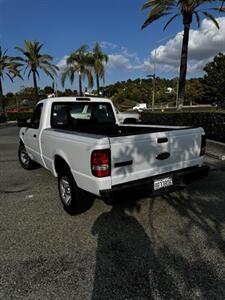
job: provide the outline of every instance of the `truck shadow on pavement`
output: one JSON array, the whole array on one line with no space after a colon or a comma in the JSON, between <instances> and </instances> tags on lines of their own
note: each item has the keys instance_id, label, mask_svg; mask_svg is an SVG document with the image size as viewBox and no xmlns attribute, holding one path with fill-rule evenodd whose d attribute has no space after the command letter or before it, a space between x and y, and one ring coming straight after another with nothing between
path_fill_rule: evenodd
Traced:
<instances>
[{"instance_id":1,"label":"truck shadow on pavement","mask_svg":"<svg viewBox=\"0 0 225 300\"><path fill-rule=\"evenodd\" d=\"M192 298L209 299L224 299L225 295L225 280L219 276L210 262L195 249L195 245L191 244L190 236L188 231L192 226L196 226L207 233L208 237L213 239L219 249L224 253L224 243L220 234L220 230L216 232L219 228L216 220L218 217L218 222L224 221L224 210L220 213L217 211L216 215L210 214L211 205L198 202L194 205L182 197L182 193L178 193L177 196L174 194L165 196L166 202L177 210L181 217L187 217L190 221L187 225L186 231L179 232L178 243L183 239L186 241L188 250L194 247L193 253L191 259L187 255L182 253L182 249L178 249L172 245L176 240L169 242L163 239L157 234L157 230L154 226L153 215L149 223L149 227L146 232L143 226L139 223L135 217L131 215L134 210L138 211L141 208L137 202L125 203L113 206L110 211L99 216L92 228L92 234L97 236L97 243L95 276L93 288L92 299L188 299ZM206 219L214 220L215 230L210 229ZM151 199L149 209L154 210L154 199ZM167 229L172 234L173 229ZM199 208L194 208L196 204Z\"/></svg>"},{"instance_id":2,"label":"truck shadow on pavement","mask_svg":"<svg viewBox=\"0 0 225 300\"><path fill-rule=\"evenodd\" d=\"M152 243L141 224L132 216L126 213L124 205L115 205L110 212L104 213L97 219L92 228L92 234L98 236L98 244L96 252L96 263L95 278L93 290L92 299L152 299L152 288L150 284L149 277L160 276L161 284L162 288L168 287L168 295L172 297L171 291L179 296L179 294L171 278L165 274L164 268L159 262L152 248Z\"/></svg>"}]
</instances>

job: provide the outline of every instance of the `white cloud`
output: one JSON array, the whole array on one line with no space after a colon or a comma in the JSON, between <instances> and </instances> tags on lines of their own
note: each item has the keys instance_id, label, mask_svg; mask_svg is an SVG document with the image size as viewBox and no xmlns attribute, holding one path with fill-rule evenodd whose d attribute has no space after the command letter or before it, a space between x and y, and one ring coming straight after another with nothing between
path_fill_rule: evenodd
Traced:
<instances>
[{"instance_id":1,"label":"white cloud","mask_svg":"<svg viewBox=\"0 0 225 300\"><path fill-rule=\"evenodd\" d=\"M109 58L107 66L108 68L124 69L129 69L130 67L129 68L130 63L128 58L121 54L109 54L108 57Z\"/></svg>"},{"instance_id":2,"label":"white cloud","mask_svg":"<svg viewBox=\"0 0 225 300\"><path fill-rule=\"evenodd\" d=\"M102 41L100 44L103 49L114 49L112 50L120 48L120 46L116 44L106 41Z\"/></svg>"},{"instance_id":3,"label":"white cloud","mask_svg":"<svg viewBox=\"0 0 225 300\"><path fill-rule=\"evenodd\" d=\"M124 53L120 54L119 53L117 54L110 54L108 55L109 59L107 66L108 69L114 69L131 71L140 70L146 70L150 68L151 66L150 62L141 62L139 58L135 55L137 54Z\"/></svg>"},{"instance_id":4,"label":"white cloud","mask_svg":"<svg viewBox=\"0 0 225 300\"><path fill-rule=\"evenodd\" d=\"M68 55L66 55L57 63L57 67L61 70L63 70L66 66L66 61L68 57Z\"/></svg>"},{"instance_id":5,"label":"white cloud","mask_svg":"<svg viewBox=\"0 0 225 300\"><path fill-rule=\"evenodd\" d=\"M106 66L107 70L115 70L128 71L132 72L137 71L148 73L152 73L154 68L155 50L156 52L156 73L172 73L178 75L179 66L183 33L179 31L176 36L163 45L162 45L151 51L150 57L142 60L135 52L131 52L125 47L106 41L100 42L101 46L109 56L109 60ZM200 28L195 30L190 30L188 67L188 73L191 74L202 72L204 65L210 60L219 52L225 52L225 17L216 18L220 26L220 30L218 30L214 24L209 20L205 19L201 22ZM67 54L58 62L57 66L62 70L66 65Z\"/></svg>"},{"instance_id":6,"label":"white cloud","mask_svg":"<svg viewBox=\"0 0 225 300\"><path fill-rule=\"evenodd\" d=\"M217 19L220 26L220 30L218 30L214 24L209 20L205 19L202 21L200 29L194 30L190 30L189 48L188 73L196 73L201 71L206 63L210 60L219 52L225 52L225 16ZM160 68L161 71L169 72L177 70L179 66L181 50L182 40L182 32L179 32L174 38L170 40L164 45L160 45L156 50L156 58L157 68ZM151 51L151 60L154 60L155 50Z\"/></svg>"}]
</instances>

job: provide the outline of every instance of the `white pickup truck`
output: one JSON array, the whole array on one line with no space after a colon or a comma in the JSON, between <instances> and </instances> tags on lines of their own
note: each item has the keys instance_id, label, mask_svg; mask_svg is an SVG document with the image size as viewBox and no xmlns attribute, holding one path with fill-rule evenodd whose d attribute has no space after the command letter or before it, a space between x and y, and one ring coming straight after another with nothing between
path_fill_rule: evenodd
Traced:
<instances>
[{"instance_id":1,"label":"white pickup truck","mask_svg":"<svg viewBox=\"0 0 225 300\"><path fill-rule=\"evenodd\" d=\"M58 177L58 187L61 200L66 211L71 214L79 213L90 207L93 202L94 197L98 197L110 204L115 198L123 196L127 197L129 193L137 193L140 197L144 195L153 196L179 189L196 180L204 177L208 172L208 167L203 165L203 156L205 148L205 134L203 128L194 128L141 125L124 125L119 123L115 109L110 100L101 98L69 97L46 99L38 102L29 125L26 120L18 120L18 126L22 127L20 131L19 159L22 166L28 170L34 168L37 163L49 170L54 176Z\"/></svg>"}]
</instances>

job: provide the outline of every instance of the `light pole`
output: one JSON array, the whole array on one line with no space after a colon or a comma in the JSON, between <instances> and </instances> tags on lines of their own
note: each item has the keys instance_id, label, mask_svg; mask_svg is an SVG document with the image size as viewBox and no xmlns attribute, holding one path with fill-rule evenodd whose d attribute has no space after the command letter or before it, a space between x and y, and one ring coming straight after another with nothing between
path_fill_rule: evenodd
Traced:
<instances>
[{"instance_id":1,"label":"light pole","mask_svg":"<svg viewBox=\"0 0 225 300\"><path fill-rule=\"evenodd\" d=\"M154 109L155 99L156 85L155 83L156 79L155 73L151 75L147 75L148 78L152 78L153 80L153 85L152 100L152 112Z\"/></svg>"},{"instance_id":2,"label":"light pole","mask_svg":"<svg viewBox=\"0 0 225 300\"><path fill-rule=\"evenodd\" d=\"M154 55L153 70L153 74L151 75L147 75L147 77L149 77L153 78L153 88L152 105L152 111L154 110L154 106L156 97L156 60L157 52L157 48L155 47L154 51ZM174 36L175 35L170 35L166 37L155 42L155 46L156 45L161 42L165 41ZM179 84L177 88L176 106L177 108L178 104L178 90ZM181 33L179 33L175 36L180 35L184 35ZM178 78L178 83L179 81L179 76Z\"/></svg>"}]
</instances>

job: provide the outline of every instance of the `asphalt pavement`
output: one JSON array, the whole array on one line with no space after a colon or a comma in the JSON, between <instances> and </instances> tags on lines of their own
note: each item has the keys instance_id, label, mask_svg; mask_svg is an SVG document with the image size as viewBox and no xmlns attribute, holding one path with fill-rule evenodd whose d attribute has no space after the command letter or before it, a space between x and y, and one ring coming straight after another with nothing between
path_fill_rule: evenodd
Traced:
<instances>
[{"instance_id":1,"label":"asphalt pavement","mask_svg":"<svg viewBox=\"0 0 225 300\"><path fill-rule=\"evenodd\" d=\"M225 299L225 162L208 157L205 162L211 167L208 177L191 185L185 190L161 197L144 199L135 202L129 199L121 205L108 206L98 199L87 212L77 216L68 216L62 208L57 191L57 180L46 170L41 168L31 171L26 171L20 167L17 157L18 131L16 127L0 128L0 299L197 299Z\"/></svg>"}]
</instances>

